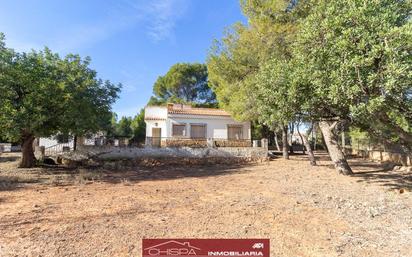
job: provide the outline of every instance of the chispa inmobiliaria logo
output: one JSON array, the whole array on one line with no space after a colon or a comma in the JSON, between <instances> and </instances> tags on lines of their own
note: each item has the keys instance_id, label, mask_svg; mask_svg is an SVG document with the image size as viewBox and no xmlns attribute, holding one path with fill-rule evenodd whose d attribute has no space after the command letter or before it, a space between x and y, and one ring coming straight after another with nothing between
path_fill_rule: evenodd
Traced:
<instances>
[{"instance_id":1,"label":"chispa inmobiliaria logo","mask_svg":"<svg viewBox=\"0 0 412 257\"><path fill-rule=\"evenodd\" d=\"M145 257L160 256L165 257L188 256L214 256L237 257L250 256L269 257L269 239L143 239L142 246L142 256Z\"/></svg>"}]
</instances>

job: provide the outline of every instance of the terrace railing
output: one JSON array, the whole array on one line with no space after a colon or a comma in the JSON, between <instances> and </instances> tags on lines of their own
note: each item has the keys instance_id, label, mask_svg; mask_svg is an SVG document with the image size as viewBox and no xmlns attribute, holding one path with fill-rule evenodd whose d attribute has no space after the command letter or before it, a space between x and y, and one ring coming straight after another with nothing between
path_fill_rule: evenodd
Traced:
<instances>
[{"instance_id":1,"label":"terrace railing","mask_svg":"<svg viewBox=\"0 0 412 257\"><path fill-rule=\"evenodd\" d=\"M219 147L251 147L252 145L252 141L248 139L213 139L214 146Z\"/></svg>"},{"instance_id":2,"label":"terrace railing","mask_svg":"<svg viewBox=\"0 0 412 257\"><path fill-rule=\"evenodd\" d=\"M212 138L207 139L205 138L196 138L174 137L146 137L146 145L154 147L196 147L200 148L207 147L252 147L252 141L249 139L243 139L239 140Z\"/></svg>"}]
</instances>

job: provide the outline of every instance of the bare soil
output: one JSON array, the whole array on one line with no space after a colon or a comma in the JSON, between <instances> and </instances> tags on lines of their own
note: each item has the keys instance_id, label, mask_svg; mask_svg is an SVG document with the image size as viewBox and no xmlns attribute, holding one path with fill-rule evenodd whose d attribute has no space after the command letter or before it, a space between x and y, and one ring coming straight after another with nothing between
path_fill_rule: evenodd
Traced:
<instances>
[{"instance_id":1,"label":"bare soil","mask_svg":"<svg viewBox=\"0 0 412 257\"><path fill-rule=\"evenodd\" d=\"M387 166L358 159L350 160L356 175L349 177L337 174L325 154L317 153L319 167L311 167L304 156L292 156L291 160L274 159L268 162L251 165L235 166L136 168L120 172L49 167L22 170L16 168L18 159L15 154L4 154L0 156L0 256L141 256L141 238L271 238L271 256L412 256L412 173L405 171L393 171Z\"/></svg>"}]
</instances>

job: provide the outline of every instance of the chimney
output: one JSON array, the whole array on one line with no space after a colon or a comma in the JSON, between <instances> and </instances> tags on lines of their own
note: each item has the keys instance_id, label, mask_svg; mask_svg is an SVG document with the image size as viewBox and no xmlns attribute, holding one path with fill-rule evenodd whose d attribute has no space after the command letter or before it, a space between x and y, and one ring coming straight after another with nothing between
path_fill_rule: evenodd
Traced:
<instances>
[{"instance_id":1,"label":"chimney","mask_svg":"<svg viewBox=\"0 0 412 257\"><path fill-rule=\"evenodd\" d=\"M173 109L180 110L184 109L183 108L183 104L177 103L173 104L171 105L173 105Z\"/></svg>"},{"instance_id":2,"label":"chimney","mask_svg":"<svg viewBox=\"0 0 412 257\"><path fill-rule=\"evenodd\" d=\"M174 104L172 103L168 103L167 105L167 109L168 111L172 111L173 110Z\"/></svg>"}]
</instances>

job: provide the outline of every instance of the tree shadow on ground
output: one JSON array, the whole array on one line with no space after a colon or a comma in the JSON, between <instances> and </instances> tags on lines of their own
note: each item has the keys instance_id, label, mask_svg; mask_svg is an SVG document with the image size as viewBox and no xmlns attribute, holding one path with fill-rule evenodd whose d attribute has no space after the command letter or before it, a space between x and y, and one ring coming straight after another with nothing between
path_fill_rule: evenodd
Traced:
<instances>
[{"instance_id":1,"label":"tree shadow on ground","mask_svg":"<svg viewBox=\"0 0 412 257\"><path fill-rule=\"evenodd\" d=\"M397 190L402 189L407 189L408 191L412 191L412 172L407 172L399 170L396 171L392 170L393 165L383 164L368 164L356 165L351 164L355 172L353 177L358 178L357 182L364 183L373 184L377 184L388 188ZM358 170L360 166L364 170Z\"/></svg>"},{"instance_id":2,"label":"tree shadow on ground","mask_svg":"<svg viewBox=\"0 0 412 257\"><path fill-rule=\"evenodd\" d=\"M327 152L322 151L318 151L314 153L316 161L331 161L331 159L328 154Z\"/></svg>"},{"instance_id":3,"label":"tree shadow on ground","mask_svg":"<svg viewBox=\"0 0 412 257\"><path fill-rule=\"evenodd\" d=\"M20 159L20 157L18 156L1 156L0 154L0 163L10 162L14 162Z\"/></svg>"},{"instance_id":4,"label":"tree shadow on ground","mask_svg":"<svg viewBox=\"0 0 412 257\"><path fill-rule=\"evenodd\" d=\"M28 184L33 184L40 183L43 181L39 178L26 178L21 176L9 175L3 175L1 176L0 177L0 192L3 191L9 191L19 189L24 187Z\"/></svg>"},{"instance_id":5,"label":"tree shadow on ground","mask_svg":"<svg viewBox=\"0 0 412 257\"><path fill-rule=\"evenodd\" d=\"M356 177L360 178L357 182L376 183L380 184L383 186L388 187L392 189L407 189L408 191L412 191L412 174L411 172L402 174L396 173L392 174L386 173L371 172L367 172L369 173L360 173L353 175Z\"/></svg>"},{"instance_id":6,"label":"tree shadow on ground","mask_svg":"<svg viewBox=\"0 0 412 257\"><path fill-rule=\"evenodd\" d=\"M125 167L120 170L109 170L98 167L91 167L69 168L60 166L42 167L31 169L19 169L15 172L11 174L0 174L0 191L8 191L22 189L31 184L54 186L67 186L89 184L95 182L112 183L110 184L125 183L132 184L144 181L168 180L188 178L188 177L203 178L214 176L222 176L234 173L242 173L249 171L245 168L256 164L251 163L249 164L224 164L202 165L175 165L171 167L167 166L151 167L144 167L140 166L132 167Z\"/></svg>"},{"instance_id":7,"label":"tree shadow on ground","mask_svg":"<svg viewBox=\"0 0 412 257\"><path fill-rule=\"evenodd\" d=\"M235 173L244 173L249 171L244 168L253 164L231 164L219 165L215 164L213 165L203 165L189 166L159 167L154 167L150 168L144 167L139 167L125 171L113 172L104 171L104 175L100 179L100 181L111 183L125 183L123 182L135 183L143 181L158 181L179 179L188 178L203 178L229 175Z\"/></svg>"},{"instance_id":8,"label":"tree shadow on ground","mask_svg":"<svg viewBox=\"0 0 412 257\"><path fill-rule=\"evenodd\" d=\"M324 167L334 168L333 164L329 163L325 164L321 164L318 162L326 162L324 161L330 162L331 160L329 156L326 152L320 152L318 151L314 153L315 157L315 159L318 163L317 162L317 166ZM309 162L309 158L306 152L304 155L301 151L301 153L295 153L291 155L290 154L290 159L300 161L304 161Z\"/></svg>"},{"instance_id":9,"label":"tree shadow on ground","mask_svg":"<svg viewBox=\"0 0 412 257\"><path fill-rule=\"evenodd\" d=\"M394 164L390 163L381 163L373 162L369 160L359 157L352 156L348 156L348 161L354 173L352 177L356 179L357 182L361 183L376 184L386 188L396 190L403 189L407 189L408 191L412 191L412 172L397 170L395 171L393 170ZM326 167L334 171L334 165L330 162L330 158L326 152L316 152L316 160L319 161L325 162L317 165L321 167ZM307 157L297 156L292 159L302 161L308 161Z\"/></svg>"},{"instance_id":10,"label":"tree shadow on ground","mask_svg":"<svg viewBox=\"0 0 412 257\"><path fill-rule=\"evenodd\" d=\"M274 150L269 150L270 153L274 156L280 157L281 158L283 154L283 152L282 151ZM307 156L305 152L304 154L302 151L296 151L292 153L289 153L290 156Z\"/></svg>"}]
</instances>

